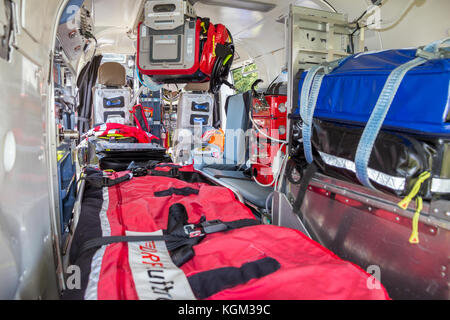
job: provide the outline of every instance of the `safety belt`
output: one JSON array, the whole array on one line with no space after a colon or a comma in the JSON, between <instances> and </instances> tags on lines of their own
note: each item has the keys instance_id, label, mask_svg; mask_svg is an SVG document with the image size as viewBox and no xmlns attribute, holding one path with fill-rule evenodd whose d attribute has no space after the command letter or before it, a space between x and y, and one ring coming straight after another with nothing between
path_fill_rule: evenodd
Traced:
<instances>
[{"instance_id":1,"label":"safety belt","mask_svg":"<svg viewBox=\"0 0 450 320\"><path fill-rule=\"evenodd\" d=\"M300 106L300 114L303 121L303 125L302 132L305 156L308 163L313 163L312 147L311 143L312 127L313 116L314 112L324 75L324 66L315 66L308 72L304 81L301 93Z\"/></svg>"},{"instance_id":2,"label":"safety belt","mask_svg":"<svg viewBox=\"0 0 450 320\"><path fill-rule=\"evenodd\" d=\"M416 58L394 69L388 78L373 111L365 128L361 139L358 146L355 158L356 174L359 181L367 187L375 189L372 185L369 178L368 167L369 162L374 145L385 119L403 79L408 71L423 64L431 59L438 58L438 50L441 45L450 42L450 38L437 41L427 46L422 50L417 50Z\"/></svg>"},{"instance_id":3,"label":"safety belt","mask_svg":"<svg viewBox=\"0 0 450 320\"><path fill-rule=\"evenodd\" d=\"M200 242L206 235L215 233L224 232L241 228L255 226L261 223L254 219L245 219L228 222L224 222L219 220L209 221L204 220L197 224L188 224L188 217L186 209L182 204L178 203L171 206L169 210L169 216L168 227L161 236L116 236L96 238L85 242L79 251L79 255L89 250L103 246L118 243L140 242L159 241L165 241L167 248L171 253L172 260L178 267L190 260L195 254L192 247Z\"/></svg>"},{"instance_id":4,"label":"safety belt","mask_svg":"<svg viewBox=\"0 0 450 320\"><path fill-rule=\"evenodd\" d=\"M160 241L166 241L167 247L170 252L189 243L191 239L202 238L209 234L228 231L241 228L259 225L260 224L257 220L251 219L243 219L230 222L224 222L220 220L207 221L197 224L189 224L184 226L182 234L175 235L167 234L160 236L116 236L96 238L85 242L80 251L80 254L88 250L106 245L125 242L137 242Z\"/></svg>"},{"instance_id":5,"label":"safety belt","mask_svg":"<svg viewBox=\"0 0 450 320\"><path fill-rule=\"evenodd\" d=\"M191 183L199 182L200 183L205 182L201 174L197 172L190 172L180 171L177 166L170 166L171 169L168 171L162 171L140 167L134 167L130 164L129 169L131 172L119 178L112 179L107 176L103 176L103 172L97 172L89 174L85 178L90 184L97 188L112 187L131 180L135 177L152 176L165 177L177 179ZM154 167L157 168L158 166Z\"/></svg>"}]
</instances>

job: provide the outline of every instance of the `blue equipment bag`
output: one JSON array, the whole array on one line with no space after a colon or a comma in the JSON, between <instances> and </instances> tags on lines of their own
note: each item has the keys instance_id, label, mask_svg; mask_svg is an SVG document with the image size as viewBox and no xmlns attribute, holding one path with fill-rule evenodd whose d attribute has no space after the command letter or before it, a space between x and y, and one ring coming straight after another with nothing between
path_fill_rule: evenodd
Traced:
<instances>
[{"instance_id":1,"label":"blue equipment bag","mask_svg":"<svg viewBox=\"0 0 450 320\"><path fill-rule=\"evenodd\" d=\"M303 75L299 82L300 102L299 112L303 123L302 131L305 160L310 163L316 160L325 172L338 177L353 175L353 179L370 188L385 190L400 196L408 193L424 171L430 172L432 176L425 184L423 194L429 198L434 193L450 193L450 174L449 170L450 150L450 59L449 50L440 48L450 39L444 39L419 49L390 50L378 52L357 54L332 63L316 66ZM393 136L382 132L403 135L406 139L395 138L395 143L386 148L386 141L381 140ZM397 188L391 188L399 178L405 181L401 184L396 184ZM337 166L341 173L347 170L346 174L335 174ZM345 125L352 134L346 134ZM421 148L411 147L420 144ZM339 125L344 127L335 127L333 123ZM333 141L333 147L327 137ZM413 161L419 157L422 161ZM339 137L334 136L341 132Z\"/></svg>"},{"instance_id":2,"label":"blue equipment bag","mask_svg":"<svg viewBox=\"0 0 450 320\"><path fill-rule=\"evenodd\" d=\"M365 53L350 57L346 60L330 74L324 76L313 117L321 119L363 125L367 123L388 77L394 69L415 58L417 50L389 50L375 53ZM406 74L399 88L384 122L383 128L421 134L450 137L450 59L434 59L426 62L422 65L413 69ZM306 72L300 81L299 86L301 91Z\"/></svg>"}]
</instances>

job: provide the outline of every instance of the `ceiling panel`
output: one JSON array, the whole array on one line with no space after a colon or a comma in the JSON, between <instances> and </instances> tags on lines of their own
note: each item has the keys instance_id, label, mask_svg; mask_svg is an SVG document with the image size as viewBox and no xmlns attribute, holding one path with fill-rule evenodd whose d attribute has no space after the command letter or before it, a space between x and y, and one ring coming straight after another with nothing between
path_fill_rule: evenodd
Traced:
<instances>
[{"instance_id":1,"label":"ceiling panel","mask_svg":"<svg viewBox=\"0 0 450 320\"><path fill-rule=\"evenodd\" d=\"M276 8L268 12L258 12L240 9L221 7L197 3L195 6L196 11L199 16L203 16L210 17L212 22L224 24L231 32L236 43L241 47L246 47L250 55L257 56L262 54L269 53L284 47L285 33L283 24L276 21L282 16L286 14L291 3L308 7L319 9L321 8L327 10L327 6L316 0L276 0L271 3L277 4Z\"/></svg>"},{"instance_id":2,"label":"ceiling panel","mask_svg":"<svg viewBox=\"0 0 450 320\"><path fill-rule=\"evenodd\" d=\"M94 17L96 26L101 27L109 27L126 28L132 26L137 16L143 0L94 0Z\"/></svg>"},{"instance_id":3,"label":"ceiling panel","mask_svg":"<svg viewBox=\"0 0 450 320\"><path fill-rule=\"evenodd\" d=\"M211 5L206 5L198 2L194 7L198 15L204 17L210 17L212 22L224 24L230 30L233 35L237 34L242 31L257 24L261 21L268 15L273 15L273 11L278 11L277 8L267 13L226 7L222 7ZM277 1L273 1L278 7L283 4L284 0Z\"/></svg>"}]
</instances>

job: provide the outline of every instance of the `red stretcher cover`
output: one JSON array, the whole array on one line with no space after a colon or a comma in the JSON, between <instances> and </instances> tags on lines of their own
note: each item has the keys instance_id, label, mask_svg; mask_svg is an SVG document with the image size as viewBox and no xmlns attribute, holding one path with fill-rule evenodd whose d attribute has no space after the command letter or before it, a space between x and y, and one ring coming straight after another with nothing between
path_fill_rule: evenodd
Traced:
<instances>
[{"instance_id":1,"label":"red stretcher cover","mask_svg":"<svg viewBox=\"0 0 450 320\"><path fill-rule=\"evenodd\" d=\"M124 137L132 137L136 139L140 143L151 143L155 140L159 140L159 138L139 128L116 123L108 123L95 127L92 131L94 135L101 137L105 137L109 135L109 134L113 134L120 135Z\"/></svg>"},{"instance_id":2,"label":"red stretcher cover","mask_svg":"<svg viewBox=\"0 0 450 320\"><path fill-rule=\"evenodd\" d=\"M241 219L255 219L248 207L238 201L230 190L200 182L188 182L173 178L158 176L144 176L114 186L100 188L87 184L82 205L82 210L71 248L71 263L81 268L82 286L80 290L66 290L63 299L135 300L142 299L180 299L233 300L368 299L389 299L387 292L376 280L356 265L341 259L328 250L296 230L268 225L260 225L207 235L200 243L194 246L195 256L179 268L173 266L164 249L164 242L132 243L116 243L79 254L80 247L88 240L98 237L132 235L157 232L167 228L169 209L175 204L182 204L186 208L190 223L198 223L203 215L209 220L235 221ZM198 194L183 195L155 196L169 190L181 190L185 188L198 190ZM194 172L193 166L182 167L179 171ZM155 169L168 172L173 165ZM112 178L125 174L115 173Z\"/></svg>"}]
</instances>

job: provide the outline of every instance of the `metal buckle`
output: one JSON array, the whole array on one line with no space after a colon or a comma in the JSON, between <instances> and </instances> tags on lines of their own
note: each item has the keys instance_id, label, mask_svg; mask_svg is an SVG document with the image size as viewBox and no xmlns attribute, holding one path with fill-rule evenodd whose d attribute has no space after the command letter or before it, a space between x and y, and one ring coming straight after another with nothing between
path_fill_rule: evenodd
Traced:
<instances>
[{"instance_id":1,"label":"metal buckle","mask_svg":"<svg viewBox=\"0 0 450 320\"><path fill-rule=\"evenodd\" d=\"M339 67L343 59L340 59L329 62L325 62L320 65L323 66L325 75L326 74L329 74L333 72L335 69Z\"/></svg>"},{"instance_id":2,"label":"metal buckle","mask_svg":"<svg viewBox=\"0 0 450 320\"><path fill-rule=\"evenodd\" d=\"M423 48L418 48L420 49L417 49L416 56L419 57L429 60L435 59L439 58L439 52L431 52L421 49Z\"/></svg>"},{"instance_id":3,"label":"metal buckle","mask_svg":"<svg viewBox=\"0 0 450 320\"><path fill-rule=\"evenodd\" d=\"M185 225L184 228L185 233L190 237L188 238L195 238L200 237L204 235L201 230L197 229L196 230L196 225L192 224L188 225Z\"/></svg>"}]
</instances>

